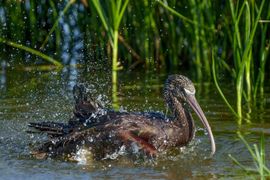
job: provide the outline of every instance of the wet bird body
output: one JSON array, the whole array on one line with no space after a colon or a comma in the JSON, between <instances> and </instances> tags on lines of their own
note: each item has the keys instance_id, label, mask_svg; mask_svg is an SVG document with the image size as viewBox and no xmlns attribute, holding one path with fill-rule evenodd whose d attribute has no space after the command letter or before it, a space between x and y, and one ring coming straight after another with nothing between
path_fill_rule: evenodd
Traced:
<instances>
[{"instance_id":1,"label":"wet bird body","mask_svg":"<svg viewBox=\"0 0 270 180\"><path fill-rule=\"evenodd\" d=\"M50 139L33 152L33 155L38 158L55 157L62 155L71 155L75 153L81 148L85 148L89 150L95 159L101 159L117 151L123 146L131 150L134 145L141 151L149 155L156 155L160 152L171 148L184 146L190 142L194 136L194 122L188 109L188 105L192 107L198 115L207 129L210 136L212 147L212 155L215 151L215 145L212 133L207 121L201 110L198 106L194 96L195 92L195 88L190 80L184 76L178 75L172 75L167 79L164 90L164 97L168 106L172 112L172 116L168 117L159 113L140 113L118 112L106 109L90 97L86 95L84 86L74 86L74 92L75 104L74 113L74 117L70 119L68 123L45 122L37 123L28 123L32 130L28 132L42 132L47 133Z\"/></svg>"}]
</instances>

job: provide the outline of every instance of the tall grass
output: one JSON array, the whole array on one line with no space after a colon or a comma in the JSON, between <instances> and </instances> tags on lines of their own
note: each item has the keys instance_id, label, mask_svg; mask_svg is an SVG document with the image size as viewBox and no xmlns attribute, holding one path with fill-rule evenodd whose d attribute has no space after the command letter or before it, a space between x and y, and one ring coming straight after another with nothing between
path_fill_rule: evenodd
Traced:
<instances>
[{"instance_id":1,"label":"tall grass","mask_svg":"<svg viewBox=\"0 0 270 180\"><path fill-rule=\"evenodd\" d=\"M239 115L238 114L234 109L227 99L220 87L216 76L217 76L216 70L215 59L215 52L213 49L212 56L212 70L214 83L219 93L226 104L234 115L238 118L239 118Z\"/></svg>"},{"instance_id":2,"label":"tall grass","mask_svg":"<svg viewBox=\"0 0 270 180\"><path fill-rule=\"evenodd\" d=\"M229 71L234 80L235 85L236 103L236 110L233 110L232 106L225 101L228 105L234 114L236 114L238 118L238 123L241 124L243 117L243 103L247 104L247 111L245 119L249 120L249 113L252 111L251 106L256 103L257 88L260 81L264 80L259 78L265 76L264 68L265 69L265 60L256 61L264 54L268 54L269 49L265 48L266 44L265 39L268 33L257 34L261 30L257 28L264 30L268 27L265 25L258 26L260 20L262 15L263 10L265 7L264 0L259 3L261 4L256 4L256 2L245 1L241 2L237 1L236 5L234 1L230 0L229 3L230 11L233 21L233 28L229 29L229 22L227 22L228 33L229 39L232 45L233 59L233 63L231 66L227 61L222 61L223 64L220 64L224 67L229 67ZM258 44L257 38L261 38L263 41L259 44L261 45L259 51L255 48ZM213 65L213 72L215 83L217 85L215 68ZM225 99L223 94L218 86L221 96ZM266 13L269 18L268 11L267 13ZM260 67L258 72L258 66ZM259 87L263 86L260 82L261 86Z\"/></svg>"},{"instance_id":3,"label":"tall grass","mask_svg":"<svg viewBox=\"0 0 270 180\"><path fill-rule=\"evenodd\" d=\"M214 14L210 11L212 4L206 0L200 2L202 3L198 3L194 0L190 0L186 5L189 9L188 8L190 18L172 8L171 5L167 5L167 3L160 1L156 2L167 10L172 14L181 19L186 29L186 34L189 35L189 43L191 47L191 52L194 53L194 57L190 59L194 61L194 66L195 66L198 79L202 79L202 77L209 78L211 74L210 63L210 57L211 51L210 46L216 46L212 44L215 36L215 31L214 17L213 19ZM174 59L173 65L177 65L178 57L172 59ZM170 31L175 31L175 28Z\"/></svg>"},{"instance_id":4,"label":"tall grass","mask_svg":"<svg viewBox=\"0 0 270 180\"><path fill-rule=\"evenodd\" d=\"M234 24L233 43L233 52L235 61L236 77L236 83L237 103L236 101L237 107L237 112L241 119L242 116L242 97L245 95L248 104L251 100L252 82L251 81L251 69L253 57L252 56L253 52L252 45L254 41L255 35L256 29L257 31L257 26L261 16L262 10L264 6L264 0L262 0L258 11L255 17L255 3L249 3L248 1L244 1L242 4L238 5L240 7L234 7L234 4L232 0L230 0L230 6L231 12L233 19ZM242 28L243 33L240 35L240 29L243 25L240 21L243 14L244 28ZM247 87L243 90L244 81ZM254 13L250 12L252 7L253 12ZM255 20L252 24L252 19Z\"/></svg>"},{"instance_id":5,"label":"tall grass","mask_svg":"<svg viewBox=\"0 0 270 180\"><path fill-rule=\"evenodd\" d=\"M249 145L249 144L244 138L241 134L238 134L239 137L245 145L251 156L254 164L255 168L247 167L242 164L235 158L230 154L229 155L229 156L233 161L235 163L244 170L249 173L257 173L260 175L260 179L265 180L263 179L268 179L270 176L270 170L267 166L265 158L265 140L263 135L262 134L261 139L259 147L255 144L253 144L253 147Z\"/></svg>"},{"instance_id":6,"label":"tall grass","mask_svg":"<svg viewBox=\"0 0 270 180\"><path fill-rule=\"evenodd\" d=\"M62 67L62 64L58 61L51 57L47 56L47 55L42 53L39 51L28 47L17 43L13 42L0 38L0 42L3 43L4 43L12 47L23 50L30 53L42 58L43 59L50 63L51 63L57 67L60 68Z\"/></svg>"},{"instance_id":7,"label":"tall grass","mask_svg":"<svg viewBox=\"0 0 270 180\"><path fill-rule=\"evenodd\" d=\"M94 5L103 25L108 34L109 40L113 50L112 61L112 83L113 87L112 90L113 104L114 108L118 109L117 100L117 70L119 69L118 64L118 45L119 27L123 16L128 4L129 0L123 0L125 1L119 0L110 0L107 7L101 4L99 0L92 0L93 5Z\"/></svg>"},{"instance_id":8,"label":"tall grass","mask_svg":"<svg viewBox=\"0 0 270 180\"><path fill-rule=\"evenodd\" d=\"M52 34L56 29L58 26L60 18L64 15L71 6L74 2L75 4L75 0L69 0L67 4L63 10L58 17L56 14L57 14L55 8L54 2L51 0L49 1L52 8L53 9L54 17L57 17L51 29L47 35L40 48L40 50L44 49L45 46ZM59 37L58 33L56 35L57 40L55 41L59 41ZM32 17L31 15L30 17Z\"/></svg>"},{"instance_id":9,"label":"tall grass","mask_svg":"<svg viewBox=\"0 0 270 180\"><path fill-rule=\"evenodd\" d=\"M0 12L3 16L0 20L1 38L34 49L41 46L42 53L59 59L61 46L65 40L64 34L65 28L60 19L69 15L71 11L78 11L78 16L76 22L64 22L78 26L83 37L84 47L83 51L85 64L91 61L101 63L100 59L110 59L112 70L113 94L114 102L117 102L117 69L143 69L153 71L190 70L199 80L210 81L213 77L211 66L211 53L214 48L216 53L215 70L214 75L217 83L224 76L231 78L235 89L236 102L231 102L231 107L236 113L240 120L244 117L248 119L249 113L257 102L257 94L263 97L265 76L265 71L270 70L266 63L269 58L269 35L270 1L253 1L249 0L237 1L230 0L221 2L205 0L168 1L164 0L140 0L136 1L122 0L88 0L88 6L86 2L70 0L56 2L51 0L38 2L31 0L24 1L1 1ZM23 57L28 56L28 52L11 53L13 49L2 45L8 55L12 54L13 59L20 59L20 64L32 64L25 58L14 58L14 56ZM70 33L71 39L77 39L76 34ZM10 62L15 65L19 63Z\"/></svg>"}]
</instances>

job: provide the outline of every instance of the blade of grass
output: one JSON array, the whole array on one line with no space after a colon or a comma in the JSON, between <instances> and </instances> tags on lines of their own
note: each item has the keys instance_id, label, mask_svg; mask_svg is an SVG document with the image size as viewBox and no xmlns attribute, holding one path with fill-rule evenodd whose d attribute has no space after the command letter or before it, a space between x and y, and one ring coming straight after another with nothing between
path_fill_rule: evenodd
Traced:
<instances>
[{"instance_id":1,"label":"blade of grass","mask_svg":"<svg viewBox=\"0 0 270 180\"><path fill-rule=\"evenodd\" d=\"M246 167L243 165L230 154L229 155L229 156L233 161L235 163L240 167L246 171L248 172L250 171L258 173L260 175L261 179L265 179L265 177L269 177L270 175L270 171L268 167L266 166L265 157L265 144L264 137L262 134L260 144L260 149L255 143L253 146L253 150L252 148L243 137L239 132L238 135L241 140L245 145L252 157L254 164L256 167L256 169L253 169Z\"/></svg>"},{"instance_id":2,"label":"blade of grass","mask_svg":"<svg viewBox=\"0 0 270 180\"><path fill-rule=\"evenodd\" d=\"M189 23L195 25L202 27L208 30L214 31L216 30L212 28L214 27L210 27L210 28L206 26L198 24L199 23L195 22L181 14L170 7L160 0L156 1L156 2L169 11L173 14L178 17L184 21Z\"/></svg>"},{"instance_id":3,"label":"blade of grass","mask_svg":"<svg viewBox=\"0 0 270 180\"><path fill-rule=\"evenodd\" d=\"M0 38L0 42L16 48L23 50L40 57L49 62L60 68L63 66L61 63L54 59L42 53L41 52L26 46L10 41L6 40L2 38Z\"/></svg>"},{"instance_id":4,"label":"blade of grass","mask_svg":"<svg viewBox=\"0 0 270 180\"><path fill-rule=\"evenodd\" d=\"M243 165L230 154L228 155L230 159L231 158L235 164L237 164L239 167L248 172L249 171L255 171L255 169L249 169Z\"/></svg>"},{"instance_id":5,"label":"blade of grass","mask_svg":"<svg viewBox=\"0 0 270 180\"><path fill-rule=\"evenodd\" d=\"M101 21L105 29L105 30L109 32L111 37L113 36L113 34L112 30L109 29L108 21L105 16L105 14L99 1L100 0L92 0L92 2L98 14L100 19L101 19Z\"/></svg>"},{"instance_id":6,"label":"blade of grass","mask_svg":"<svg viewBox=\"0 0 270 180\"><path fill-rule=\"evenodd\" d=\"M40 50L44 49L45 46L49 39L50 36L51 38L51 35L54 31L55 29L58 25L58 23L61 17L63 16L73 3L75 3L76 0L69 0L69 1L62 12L60 14L56 21L54 22L53 26L47 35L40 48Z\"/></svg>"},{"instance_id":7,"label":"blade of grass","mask_svg":"<svg viewBox=\"0 0 270 180\"><path fill-rule=\"evenodd\" d=\"M215 62L214 53L214 49L212 52L212 72L215 85L219 93L226 104L234 115L238 118L239 118L238 114L236 112L230 104L225 96L222 91L219 85L216 77Z\"/></svg>"}]
</instances>

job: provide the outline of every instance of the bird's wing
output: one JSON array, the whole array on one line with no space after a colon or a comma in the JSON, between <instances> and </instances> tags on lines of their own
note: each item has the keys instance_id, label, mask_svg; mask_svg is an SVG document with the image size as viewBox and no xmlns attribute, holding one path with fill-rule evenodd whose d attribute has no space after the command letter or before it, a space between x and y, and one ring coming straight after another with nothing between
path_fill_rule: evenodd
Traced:
<instances>
[{"instance_id":1,"label":"bird's wing","mask_svg":"<svg viewBox=\"0 0 270 180\"><path fill-rule=\"evenodd\" d=\"M86 92L86 89L84 85L82 84L78 84L73 87L73 94L75 102L74 111L73 109L74 117L69 121L73 123L75 119L76 120L79 120L79 122L84 123L88 120L92 118L93 121L100 113L104 108L98 101L93 98L92 98L90 94ZM90 122L91 124L91 121L87 122L89 123Z\"/></svg>"},{"instance_id":2,"label":"bird's wing","mask_svg":"<svg viewBox=\"0 0 270 180\"><path fill-rule=\"evenodd\" d=\"M107 154L114 152L118 149L124 144L130 147L132 143L136 143L139 147L141 149L149 155L155 156L157 152L152 140L155 136L157 132L156 127L153 126L150 121L140 119L140 116L124 115L115 114L108 117L102 122L93 126L82 129L77 129L65 135L60 137L54 138L45 143L32 153L36 158L51 156L55 156L65 154L76 153L78 147L82 147L84 145L91 148L91 151L97 160L98 159L102 158ZM134 117L138 118L134 120L129 119ZM114 120L107 120L107 118L112 118Z\"/></svg>"},{"instance_id":3,"label":"bird's wing","mask_svg":"<svg viewBox=\"0 0 270 180\"><path fill-rule=\"evenodd\" d=\"M135 143L149 155L151 156L155 156L157 154L157 150L156 149L152 144L147 141L145 136L140 136L131 131L121 131L120 130L119 135L124 142L127 143Z\"/></svg>"},{"instance_id":4,"label":"bird's wing","mask_svg":"<svg viewBox=\"0 0 270 180\"><path fill-rule=\"evenodd\" d=\"M139 147L141 149L149 155L153 156L157 154L157 150L154 143L155 143L156 138L159 137L160 129L158 128L160 127L155 125L156 122L144 116L136 115L123 115L123 116L119 123L118 134L121 140L127 144L129 144L136 143Z\"/></svg>"},{"instance_id":5,"label":"bird's wing","mask_svg":"<svg viewBox=\"0 0 270 180\"><path fill-rule=\"evenodd\" d=\"M83 84L79 84L74 86L73 90L74 100L75 100L74 115L69 121L67 124L63 123L53 122L47 121L49 122L39 122L41 123L31 122L27 125L33 129L34 130L29 130L26 132L31 133L47 133L49 136L54 137L63 136L71 132L75 129L79 127L82 129L86 128L85 125L89 126L98 120L98 116L100 112L100 111L103 107L89 95L87 95L86 89L84 85Z\"/></svg>"},{"instance_id":6,"label":"bird's wing","mask_svg":"<svg viewBox=\"0 0 270 180\"><path fill-rule=\"evenodd\" d=\"M53 122L49 122L50 121L46 122L39 122L41 123L35 122L31 122L27 125L31 128L33 128L33 130L28 130L27 133L46 133L50 136L53 137L63 136L65 134L69 133L70 129L68 125L63 123Z\"/></svg>"},{"instance_id":7,"label":"bird's wing","mask_svg":"<svg viewBox=\"0 0 270 180\"><path fill-rule=\"evenodd\" d=\"M67 156L74 155L80 148L85 147L89 149L93 155L93 159L100 159L104 158L106 154L109 154L119 148L122 142L116 140L116 141L112 140L109 132L101 129L101 127L95 128L97 127L88 128L80 131L75 131L68 134L64 136L51 139L43 144L39 147L31 152L33 156L39 159L43 159L48 157Z\"/></svg>"}]
</instances>

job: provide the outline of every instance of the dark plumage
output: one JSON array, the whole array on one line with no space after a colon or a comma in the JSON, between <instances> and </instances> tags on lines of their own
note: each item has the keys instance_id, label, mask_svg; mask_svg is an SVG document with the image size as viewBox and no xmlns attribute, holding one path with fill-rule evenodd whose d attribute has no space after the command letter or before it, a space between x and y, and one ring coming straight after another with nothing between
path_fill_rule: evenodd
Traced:
<instances>
[{"instance_id":1,"label":"dark plumage","mask_svg":"<svg viewBox=\"0 0 270 180\"><path fill-rule=\"evenodd\" d=\"M164 97L166 102L172 113L172 117L167 117L161 114L155 113L136 113L118 112L110 110L104 108L92 98L86 95L86 91L83 85L76 85L73 92L75 101L74 116L68 123L43 122L39 123L28 123L33 130L29 131L30 133L39 132L47 133L50 138L47 142L42 145L31 154L38 158L55 157L61 155L72 155L78 150L83 147L90 151L95 159L103 159L107 154L111 154L119 150L121 146L125 145L128 149L135 144L139 147L139 149L149 155L155 155L159 152L173 147L184 146L190 142L194 136L194 123L191 114L188 109L188 105L195 111L206 128L208 132L212 147L212 155L215 151L215 144L211 129L202 111L195 98L195 89L193 84L187 77L180 75L170 75L166 82L164 89Z\"/></svg>"}]
</instances>

